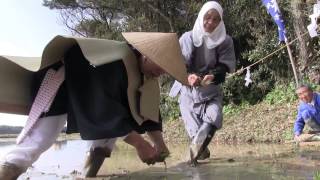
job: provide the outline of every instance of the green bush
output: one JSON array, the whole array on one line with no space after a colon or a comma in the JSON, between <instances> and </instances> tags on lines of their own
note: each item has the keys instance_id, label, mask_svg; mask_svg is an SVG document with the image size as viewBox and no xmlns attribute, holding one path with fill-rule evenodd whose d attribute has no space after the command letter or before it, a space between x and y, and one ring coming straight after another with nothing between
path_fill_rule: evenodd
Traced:
<instances>
[{"instance_id":1,"label":"green bush","mask_svg":"<svg viewBox=\"0 0 320 180\"><path fill-rule=\"evenodd\" d=\"M297 100L297 97L295 93L295 85L292 83L288 84L290 85L277 85L272 91L267 94L264 100L266 102L271 105L273 104L288 103L293 102Z\"/></svg>"},{"instance_id":2,"label":"green bush","mask_svg":"<svg viewBox=\"0 0 320 180\"><path fill-rule=\"evenodd\" d=\"M164 121L169 120L175 120L179 118L180 116L180 111L178 102L178 98L172 98L167 95L169 94L163 93L162 92L160 99L160 110L161 116Z\"/></svg>"},{"instance_id":3,"label":"green bush","mask_svg":"<svg viewBox=\"0 0 320 180\"><path fill-rule=\"evenodd\" d=\"M252 105L257 103L261 101L267 93L271 90L274 85L275 81L273 78L269 78L270 70L266 69L260 69L255 71L255 72L251 74L251 79L254 81L247 87L245 86L244 75L236 76L230 77L232 78L227 78L227 79L223 86L224 96L224 104L232 104L239 105L243 103L248 103ZM263 79L263 81L260 80Z\"/></svg>"},{"instance_id":4,"label":"green bush","mask_svg":"<svg viewBox=\"0 0 320 180\"><path fill-rule=\"evenodd\" d=\"M264 101L271 105L274 104L286 103L290 103L298 100L296 93L295 94L296 88L294 83L290 83L289 85L276 85L274 89L268 93L264 99ZM315 84L305 83L308 84L311 86L311 87L315 92L319 92L320 88L320 86Z\"/></svg>"}]
</instances>

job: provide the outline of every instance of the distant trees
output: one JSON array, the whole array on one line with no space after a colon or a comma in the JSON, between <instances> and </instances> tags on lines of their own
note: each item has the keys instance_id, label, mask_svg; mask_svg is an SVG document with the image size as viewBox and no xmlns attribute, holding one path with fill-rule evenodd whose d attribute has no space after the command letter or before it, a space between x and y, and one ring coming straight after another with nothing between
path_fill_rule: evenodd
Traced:
<instances>
[{"instance_id":1,"label":"distant trees","mask_svg":"<svg viewBox=\"0 0 320 180\"><path fill-rule=\"evenodd\" d=\"M123 31L144 31L167 32L183 32L192 27L198 11L204 1L184 0L105 0L44 0L43 5L51 9L59 10L60 11L63 22L73 33L81 36L120 39L119 33Z\"/></svg>"},{"instance_id":2,"label":"distant trees","mask_svg":"<svg viewBox=\"0 0 320 180\"><path fill-rule=\"evenodd\" d=\"M0 126L0 135L11 134L19 134L21 132L22 128L23 127L15 126L9 126L4 125Z\"/></svg>"}]
</instances>

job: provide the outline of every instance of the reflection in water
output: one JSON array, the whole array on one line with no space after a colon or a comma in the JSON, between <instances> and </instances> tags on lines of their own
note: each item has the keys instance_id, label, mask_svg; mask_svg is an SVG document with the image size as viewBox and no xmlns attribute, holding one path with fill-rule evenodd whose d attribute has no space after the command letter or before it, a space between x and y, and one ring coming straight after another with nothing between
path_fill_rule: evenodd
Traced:
<instances>
[{"instance_id":1,"label":"reflection in water","mask_svg":"<svg viewBox=\"0 0 320 180\"><path fill-rule=\"evenodd\" d=\"M223 163L215 164L212 162L209 164L203 164L196 168L192 168L186 164L182 163L174 167L169 168L167 172L161 172L156 170L152 168L142 171L133 173L126 176L111 178L114 180L147 180L152 179L189 180L209 180L213 179L222 180L227 180L240 179L247 180L282 179L313 179L314 170L301 168L301 169L293 171L290 170L290 166L283 166L284 168L283 170L276 166L273 166L273 162L260 161L262 162L238 163L233 164L227 163Z\"/></svg>"},{"instance_id":2,"label":"reflection in water","mask_svg":"<svg viewBox=\"0 0 320 180\"><path fill-rule=\"evenodd\" d=\"M135 150L128 146L118 142L118 146L112 153L112 157L107 159L99 172L100 180L104 177L117 180L147 180L151 179L164 180L203 180L216 179L220 180L235 179L251 180L260 179L312 179L316 171L320 169L320 152L311 150L307 151L295 151L291 146L277 145L243 145L239 146L217 145L211 145L210 149L213 155L210 160L202 162L198 167L190 167L186 162L188 156L187 152L188 148L187 144L176 145L176 144L169 145L171 156L167 161L168 169L161 163L153 166L148 166L142 163L137 156ZM28 172L18 179L23 180L30 176L32 180L53 179L75 179L75 176L79 176L83 165L87 146L84 141L76 140L71 141L58 141L46 152L45 152ZM14 147L13 144L0 144L0 156L2 156L7 152Z\"/></svg>"},{"instance_id":3,"label":"reflection in water","mask_svg":"<svg viewBox=\"0 0 320 180\"><path fill-rule=\"evenodd\" d=\"M57 151L58 150L62 150L62 148L65 148L67 144L68 141L66 140L62 140L60 141L56 141L52 146L53 149Z\"/></svg>"}]
</instances>

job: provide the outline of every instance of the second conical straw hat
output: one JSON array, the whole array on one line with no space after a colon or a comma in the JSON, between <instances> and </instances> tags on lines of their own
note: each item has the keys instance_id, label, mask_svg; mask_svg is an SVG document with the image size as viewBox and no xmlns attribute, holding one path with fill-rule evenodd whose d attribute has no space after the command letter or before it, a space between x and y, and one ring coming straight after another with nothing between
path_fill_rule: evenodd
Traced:
<instances>
[{"instance_id":1,"label":"second conical straw hat","mask_svg":"<svg viewBox=\"0 0 320 180\"><path fill-rule=\"evenodd\" d=\"M130 44L135 48L142 54L158 65L177 80L186 85L187 85L187 72L186 68L181 51L180 45L176 33L167 33L145 32L129 32L127 33L122 33L124 37L128 42Z\"/></svg>"}]
</instances>

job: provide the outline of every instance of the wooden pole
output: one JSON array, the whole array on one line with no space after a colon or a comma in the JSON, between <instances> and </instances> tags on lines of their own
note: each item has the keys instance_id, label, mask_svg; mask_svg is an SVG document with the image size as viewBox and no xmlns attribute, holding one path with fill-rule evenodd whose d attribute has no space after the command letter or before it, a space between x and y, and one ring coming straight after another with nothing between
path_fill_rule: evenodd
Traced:
<instances>
[{"instance_id":1,"label":"wooden pole","mask_svg":"<svg viewBox=\"0 0 320 180\"><path fill-rule=\"evenodd\" d=\"M287 40L287 38L285 41L287 49L289 56L289 57L293 71L295 79L296 85L297 88L299 86L299 82L298 78L295 64L293 59L292 52L290 46L290 45Z\"/></svg>"}]
</instances>

